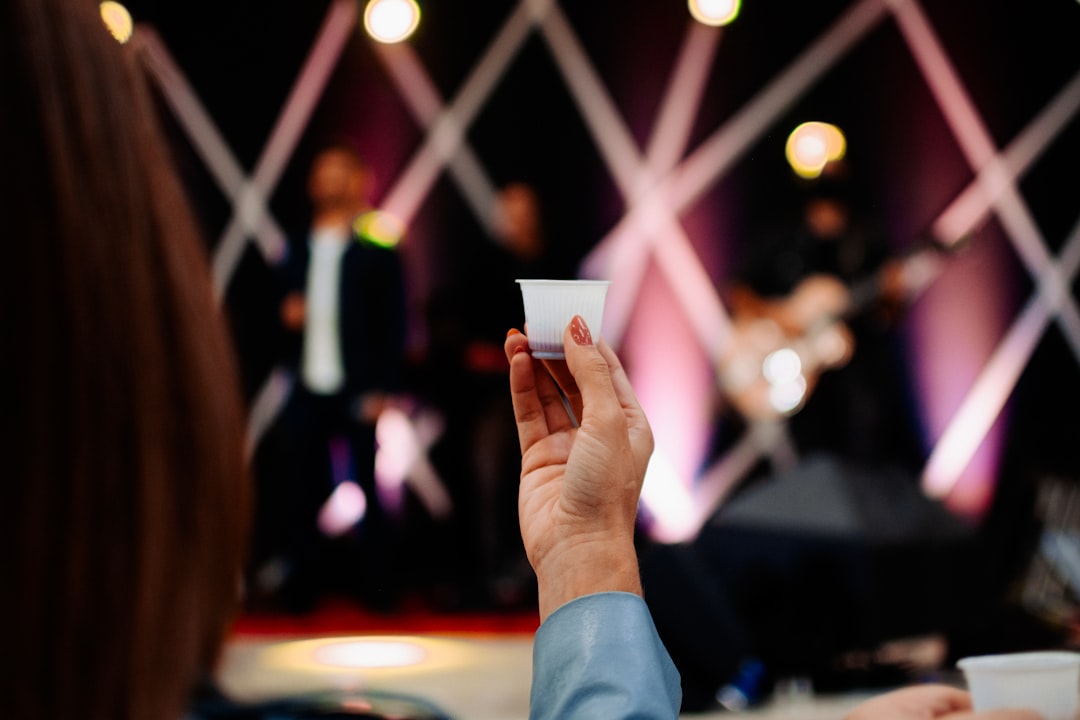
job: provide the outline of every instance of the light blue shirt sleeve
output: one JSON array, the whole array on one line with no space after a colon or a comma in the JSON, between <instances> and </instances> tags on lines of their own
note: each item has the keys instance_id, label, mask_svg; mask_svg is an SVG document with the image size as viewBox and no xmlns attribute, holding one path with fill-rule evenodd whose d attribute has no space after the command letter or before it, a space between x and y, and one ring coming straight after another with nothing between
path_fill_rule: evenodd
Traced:
<instances>
[{"instance_id":1,"label":"light blue shirt sleeve","mask_svg":"<svg viewBox=\"0 0 1080 720\"><path fill-rule=\"evenodd\" d=\"M533 678L530 701L530 720L572 720L576 718L615 720L670 720L678 717L681 701L680 676L658 634L646 604L638 595L621 592L605 592L578 598L560 607L547 618L536 633L533 651Z\"/></svg>"}]
</instances>

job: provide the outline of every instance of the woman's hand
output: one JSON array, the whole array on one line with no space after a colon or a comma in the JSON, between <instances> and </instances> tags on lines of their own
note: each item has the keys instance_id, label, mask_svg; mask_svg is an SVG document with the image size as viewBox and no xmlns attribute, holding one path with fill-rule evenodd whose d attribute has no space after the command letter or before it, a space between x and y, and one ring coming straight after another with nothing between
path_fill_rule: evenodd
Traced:
<instances>
[{"instance_id":1,"label":"woman's hand","mask_svg":"<svg viewBox=\"0 0 1080 720\"><path fill-rule=\"evenodd\" d=\"M604 591L641 592L634 538L638 502L644 475L653 447L652 433L618 358L604 342L596 346L583 319L576 316L564 332L565 361L535 361L528 353L527 337L512 330L503 346L510 362L510 387L522 454L522 468L519 495L519 519L525 550L538 578L541 620L565 602L583 595ZM559 388L565 390L565 404Z\"/></svg>"},{"instance_id":2,"label":"woman's hand","mask_svg":"<svg viewBox=\"0 0 1080 720\"><path fill-rule=\"evenodd\" d=\"M905 688L884 694L862 703L847 716L844 720L1043 720L1039 714L1030 710L996 710L977 713L972 710L970 695L965 691L948 686L928 684Z\"/></svg>"}]
</instances>

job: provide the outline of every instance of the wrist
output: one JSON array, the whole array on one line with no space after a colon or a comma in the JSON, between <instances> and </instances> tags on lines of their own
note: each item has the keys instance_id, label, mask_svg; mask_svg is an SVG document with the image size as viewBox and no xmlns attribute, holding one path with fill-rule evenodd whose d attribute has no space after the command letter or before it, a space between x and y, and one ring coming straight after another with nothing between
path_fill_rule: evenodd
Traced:
<instances>
[{"instance_id":1,"label":"wrist","mask_svg":"<svg viewBox=\"0 0 1080 720\"><path fill-rule=\"evenodd\" d=\"M564 549L553 549L542 559L533 565L537 576L540 619L544 620L560 606L576 598L595 593L616 591L627 592L641 596L642 590L637 555L632 540L626 541L602 540L577 542L571 547Z\"/></svg>"}]
</instances>

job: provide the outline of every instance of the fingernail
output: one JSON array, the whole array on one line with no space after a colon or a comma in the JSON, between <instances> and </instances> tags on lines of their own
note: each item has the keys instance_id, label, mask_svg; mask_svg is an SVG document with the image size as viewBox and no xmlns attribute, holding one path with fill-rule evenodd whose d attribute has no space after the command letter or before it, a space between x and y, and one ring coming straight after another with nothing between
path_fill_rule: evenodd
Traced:
<instances>
[{"instance_id":1,"label":"fingernail","mask_svg":"<svg viewBox=\"0 0 1080 720\"><path fill-rule=\"evenodd\" d=\"M510 328L507 332L506 337L510 337L514 335L520 334L520 331L515 328Z\"/></svg>"},{"instance_id":2,"label":"fingernail","mask_svg":"<svg viewBox=\"0 0 1080 720\"><path fill-rule=\"evenodd\" d=\"M583 318L579 315L575 315L570 324L571 335L574 341L578 345L591 345L593 342L591 334Z\"/></svg>"}]
</instances>

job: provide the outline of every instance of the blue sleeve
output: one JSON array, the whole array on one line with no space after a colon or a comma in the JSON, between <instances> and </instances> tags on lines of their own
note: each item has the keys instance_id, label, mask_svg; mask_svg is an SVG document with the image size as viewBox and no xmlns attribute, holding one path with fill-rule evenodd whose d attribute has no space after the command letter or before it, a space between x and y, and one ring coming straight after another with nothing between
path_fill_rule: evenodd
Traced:
<instances>
[{"instance_id":1,"label":"blue sleeve","mask_svg":"<svg viewBox=\"0 0 1080 720\"><path fill-rule=\"evenodd\" d=\"M658 635L645 602L637 595L620 592L605 592L578 598L560 607L546 619L537 632L533 650L533 677L530 701L530 720L589 718L653 720L678 718L681 701L680 677Z\"/></svg>"}]
</instances>

